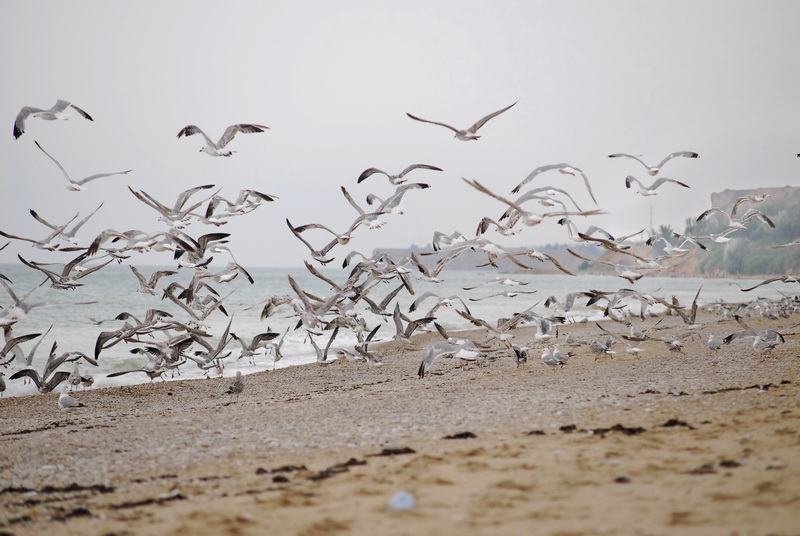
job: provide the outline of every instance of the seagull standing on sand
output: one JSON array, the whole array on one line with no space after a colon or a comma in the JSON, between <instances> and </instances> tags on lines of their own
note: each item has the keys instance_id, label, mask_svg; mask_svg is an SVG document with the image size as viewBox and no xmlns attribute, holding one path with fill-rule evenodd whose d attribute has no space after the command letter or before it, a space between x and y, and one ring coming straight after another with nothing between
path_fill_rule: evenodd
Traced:
<instances>
[{"instance_id":1,"label":"seagull standing on sand","mask_svg":"<svg viewBox=\"0 0 800 536\"><path fill-rule=\"evenodd\" d=\"M180 130L177 137L190 136L199 133L204 137L206 144L200 151L216 157L219 156L229 157L235 152L225 149L226 145L231 142L237 133L259 133L270 128L264 125L250 124L236 124L227 127L222 136L217 143L214 143L201 129L194 125L189 125Z\"/></svg>"},{"instance_id":2,"label":"seagull standing on sand","mask_svg":"<svg viewBox=\"0 0 800 536\"><path fill-rule=\"evenodd\" d=\"M460 140L465 141L476 140L481 137L475 133L486 123L486 122L514 106L518 101L500 110L487 115L479 120L467 129L461 130L445 123L428 120L417 117L409 113L406 114L411 118L418 121L434 124L447 128L455 132L455 137Z\"/></svg>"},{"instance_id":3,"label":"seagull standing on sand","mask_svg":"<svg viewBox=\"0 0 800 536\"><path fill-rule=\"evenodd\" d=\"M698 158L698 153L689 151L679 151L667 155L657 166L650 166L636 156L628 154L620 153L612 154L607 157L611 158L626 157L635 160L644 166L651 176L656 176L667 162L676 157Z\"/></svg>"},{"instance_id":4,"label":"seagull standing on sand","mask_svg":"<svg viewBox=\"0 0 800 536\"><path fill-rule=\"evenodd\" d=\"M239 395L243 392L244 386L244 382L242 376L241 371L237 371L235 380L229 387L226 392L226 394L235 395L237 403Z\"/></svg>"},{"instance_id":5,"label":"seagull standing on sand","mask_svg":"<svg viewBox=\"0 0 800 536\"><path fill-rule=\"evenodd\" d=\"M13 129L14 138L17 139L25 132L25 121L30 116L46 120L67 120L70 116L64 112L67 108L71 107L77 111L80 115L89 120L93 121L92 117L84 111L68 101L62 100L57 100L56 104L48 110L27 106L22 108L16 118Z\"/></svg>"},{"instance_id":6,"label":"seagull standing on sand","mask_svg":"<svg viewBox=\"0 0 800 536\"><path fill-rule=\"evenodd\" d=\"M85 405L77 400L77 399L69 395L69 390L67 385L63 385L61 389L61 393L58 400L58 404L59 408L65 411L67 416L69 417L70 413L76 409L81 407L85 407Z\"/></svg>"}]
</instances>

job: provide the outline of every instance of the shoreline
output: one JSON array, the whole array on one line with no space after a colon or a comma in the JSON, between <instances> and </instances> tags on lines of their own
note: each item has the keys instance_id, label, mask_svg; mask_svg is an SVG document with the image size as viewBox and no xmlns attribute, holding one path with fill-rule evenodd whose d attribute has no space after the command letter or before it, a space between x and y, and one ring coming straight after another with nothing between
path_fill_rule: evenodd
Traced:
<instances>
[{"instance_id":1,"label":"shoreline","mask_svg":"<svg viewBox=\"0 0 800 536\"><path fill-rule=\"evenodd\" d=\"M385 342L386 364L378 369L344 361L327 366L303 365L248 375L238 403L225 393L231 378L142 384L74 393L86 405L66 420L56 406L57 394L0 400L4 457L0 470L4 483L0 529L13 534L97 533L142 534L262 534L269 530L292 534L423 534L448 526L467 533L510 534L536 526L543 532L627 534L636 532L719 534L741 529L745 534L790 533L800 520L798 481L800 477L800 366L794 336L776 349L774 359L754 355L749 341L734 342L713 356L704 346L707 333L725 334L739 329L737 323L703 312L702 337L685 341L685 355L670 353L663 343L650 342L639 360L623 352L596 360L584 345L564 368L547 369L533 352L526 367L518 370L509 352L495 341L484 365L459 368L453 360L439 359L424 380L415 373L433 333L415 337L416 349ZM416 496L417 508L403 513L386 511L388 499L403 488ZM559 326L560 336L600 337L602 332L592 323ZM794 326L794 318L777 320L747 319L757 328ZM683 331L679 317L665 317L658 335ZM533 339L532 327L517 330L515 340ZM443 439L468 432L475 438Z\"/></svg>"}]
</instances>

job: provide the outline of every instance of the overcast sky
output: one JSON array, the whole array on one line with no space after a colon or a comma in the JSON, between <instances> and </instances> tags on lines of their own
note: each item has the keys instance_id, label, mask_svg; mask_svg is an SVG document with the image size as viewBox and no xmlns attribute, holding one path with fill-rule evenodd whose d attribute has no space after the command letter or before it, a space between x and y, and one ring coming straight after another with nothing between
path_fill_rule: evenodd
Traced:
<instances>
[{"instance_id":1,"label":"overcast sky","mask_svg":"<svg viewBox=\"0 0 800 536\"><path fill-rule=\"evenodd\" d=\"M800 1L463 1L236 1L42 2L4 1L0 32L2 76L0 117L7 130L0 138L0 230L40 239L48 233L27 213L30 208L56 224L106 203L79 235L88 243L101 229L163 231L156 213L129 194L128 185L171 205L179 192L201 184L214 184L231 200L245 187L281 198L220 229L234 234L230 247L244 266L298 266L308 257L306 248L287 231L285 218L297 225L315 221L343 231L356 216L339 191L342 184L362 203L369 192L384 198L395 189L378 174L357 185L358 174L370 166L397 173L412 162L443 167L443 172L416 171L408 177L432 185L427 191L411 191L404 202L406 214L387 216L383 230L357 229L350 246L333 249L338 261L352 248L369 254L373 248L428 244L434 230L472 235L481 216L498 217L506 207L463 184L461 177L475 179L505 195L537 166L565 161L586 171L605 216L581 220L623 235L648 225L651 205L655 224L668 223L678 228L710 206L709 194L720 190L800 184L799 95ZM624 188L625 175L651 180L635 161L606 158L609 153L627 152L655 162L676 150L698 151L699 160L673 159L661 174L691 184L691 190L666 186L658 197L644 198ZM232 158L214 158L200 152L200 137L176 138L179 129L194 123L216 140L228 125L241 122L269 125L267 133L238 136L228 147L238 152ZM58 98L71 101L95 118L53 122L31 119L21 139L12 138L13 119L23 106L51 107ZM447 129L410 120L406 112L465 128L484 115L517 101L518 105L487 123L479 141L459 142ZM504 245L533 245L567 241L565 230L549 222L509 240L492 232L486 236ZM84 192L67 192L60 171L34 146L35 139L75 177L132 169L130 174L92 182ZM530 186L554 185L570 190L582 208L594 208L579 179L553 172L539 176ZM38 261L45 255L24 242L0 251L0 262L16 262L17 252ZM169 263L169 256L131 259L131 263ZM307 232L309 240L321 246L329 236ZM214 229L195 224L188 231L195 236Z\"/></svg>"}]
</instances>

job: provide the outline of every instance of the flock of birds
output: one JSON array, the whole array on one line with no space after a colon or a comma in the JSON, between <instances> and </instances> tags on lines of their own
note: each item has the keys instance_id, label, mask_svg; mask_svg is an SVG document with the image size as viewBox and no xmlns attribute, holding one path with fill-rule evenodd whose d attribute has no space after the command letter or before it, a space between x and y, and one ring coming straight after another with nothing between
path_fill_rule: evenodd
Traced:
<instances>
[{"instance_id":1,"label":"flock of birds","mask_svg":"<svg viewBox=\"0 0 800 536\"><path fill-rule=\"evenodd\" d=\"M398 256L377 250L371 257L352 250L343 257L342 268L351 268L345 280L335 281L304 260L305 268L331 291L321 297L302 289L289 274L290 293L269 296L262 302L260 317L263 321L280 310L289 311L317 353L317 364L328 365L342 359L367 362L370 367L381 367L387 352L370 346L389 338L413 348L412 334L422 330L439 332L442 339L425 347L418 374L422 379L442 356L478 363L490 353L513 356L518 367L526 363L530 352L538 347L545 366L563 367L575 353L550 344L558 341L557 326L575 319L567 315L578 300L586 299L586 306L598 307L606 317L629 328L629 333L617 333L597 323L602 334L586 342L568 336L562 343L574 349L585 344L596 358L615 353L614 345L620 343L628 354L638 355L645 341L658 341L681 353L684 338L700 333L695 320L700 289L691 305L626 288L611 292L588 290L568 293L562 301L551 295L544 304L551 314L535 313L537 302L508 318L485 319L474 316L466 303L496 296L509 297L536 292L515 289L528 283L502 277L463 290L467 293L486 284L508 287L488 297L474 298L463 295L440 296L431 291L416 295L415 280L437 283L444 268L467 251L484 254L488 266L506 258L524 271L533 267L528 262L549 263L562 272L574 276L551 255L532 249L508 249L485 237L493 229L502 236L516 235L527 227L553 222L564 228L570 241L592 244L628 259L622 264L570 253L588 263L611 266L619 277L632 284L642 278L663 271L693 248L707 249L702 240L728 242L731 234L757 221L775 227L769 216L752 207L740 214L741 207L765 201L768 195L740 197L729 212L713 206L698 217L698 221L719 213L728 221L724 232L712 236L650 235L645 243L652 247L652 256L643 255L632 239L648 232L644 229L619 238L596 226L580 227L575 219L604 213L600 208L581 209L563 184L537 186L519 194L524 187L548 171L580 178L592 201L598 206L587 174L578 167L562 162L536 168L505 196L472 179L463 181L504 210L497 217L481 216L474 236L434 231L431 252ZM278 197L251 189L241 190L235 200L224 199L211 183L187 189L171 202L162 202L149 193L127 186L132 195L151 209L163 229L152 231L106 229L83 246L79 231L100 207L78 222L77 217L55 225L31 209L30 216L47 229L45 238L32 238L0 232L10 243L27 242L38 249L68 253L72 258L60 266L18 256L20 263L44 276L42 283L19 296L9 278L0 273L0 281L10 301L0 309L5 344L0 352L0 366L18 368L8 379L33 382L42 394L61 386L60 408L69 411L82 406L69 392L94 381L86 366L96 365L104 350L121 343L132 345L131 353L142 357L142 366L108 375L145 374L151 381L168 373L179 374L181 367L191 362L208 374L222 371L225 360L266 355L277 362L286 334L267 330L252 337L239 337L232 329L233 318L215 343L206 323L210 315L226 315L226 295L217 288L239 277L254 280L226 245L230 234L218 230L232 218L246 215ZM170 252L177 268L146 273L129 265L141 292L173 303L178 314L151 307L140 318L124 311L115 318L122 326L98 334L92 355L76 351L58 352L54 341L43 368L36 371L33 357L47 333L15 334L28 314L41 306L88 305L94 302L33 300L37 289L45 283L58 290L79 289L83 279L114 262L121 263L142 251ZM430 189L429 183L409 182L409 175L443 171L435 165L413 164L396 174L371 167L359 175L357 183L382 174L396 190L384 198L369 193L363 206L341 185L341 194L353 210L353 222L341 233L322 223L286 223L289 231L308 248L311 261L326 266L358 230L383 228L389 215L403 213L402 200L413 191ZM721 343L711 334L706 347L713 351L737 339L752 339L755 352L769 352L786 339L780 330L753 330L744 320L750 313L783 318L798 311L797 300L777 300L735 305L714 304L715 312L735 317L743 329L726 336ZM637 185L640 196L655 196L662 187L690 188L685 182L659 176L664 166L676 158L698 158L698 153L678 150L652 166L631 154L610 154L609 158L630 159L642 165L654 181L648 186L630 174L625 180L626 189ZM179 130L178 138L200 134L206 142L200 151L214 157L233 155L227 147L238 133L262 133L270 127L257 124L238 124L229 126L216 144L194 124ZM93 117L75 105L61 99L50 110L24 106L14 122L13 136L20 139L30 119L65 120L70 108L89 121ZM634 325L635 317L655 316L653 306L683 318L685 335L658 338L652 334L656 326L639 332ZM448 333L436 317L442 307L452 308L459 316L484 329L486 336L476 340ZM465 130L408 114L411 119L448 128L461 141L479 140L478 132L490 120L511 109L517 102L485 116ZM132 172L101 173L74 181L61 164L36 141L36 146L62 171L69 191L82 191L90 181ZM349 330L358 342L352 348L332 346L340 330ZM522 342L514 330L525 323L537 328L532 341ZM226 393L238 397L245 387L240 371ZM226 255L227 263L223 269L211 268L211 260L217 255ZM799 282L790 275L765 280L747 291L776 281ZM400 294L416 297L406 312L400 308ZM393 335L375 338L384 325L393 326ZM189 233L198 226L214 228L210 233ZM392 290L380 298L375 291L389 284ZM413 314L425 303L432 306L422 315ZM184 273L185 281L161 282ZM776 247L798 247L800 239ZM0 393L5 390L4 373L0 372Z\"/></svg>"}]
</instances>

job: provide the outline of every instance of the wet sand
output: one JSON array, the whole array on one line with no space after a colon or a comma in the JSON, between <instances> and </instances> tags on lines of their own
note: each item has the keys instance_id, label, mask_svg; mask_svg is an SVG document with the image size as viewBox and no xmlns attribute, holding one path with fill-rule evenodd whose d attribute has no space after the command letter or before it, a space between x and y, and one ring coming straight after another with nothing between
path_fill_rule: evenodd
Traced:
<instances>
[{"instance_id":1,"label":"wet sand","mask_svg":"<svg viewBox=\"0 0 800 536\"><path fill-rule=\"evenodd\" d=\"M461 368L454 359L439 359L423 380L416 373L428 343L439 335L422 334L411 349L392 343L383 367L373 369L351 362L295 367L245 376L245 389L237 401L224 393L232 378L169 382L78 392L74 395L86 405L68 418L57 408L57 394L0 400L0 534L287 534L308 536L330 534L605 534L800 535L800 354L793 328L771 358L754 354L749 340L734 342L715 354L705 348L709 332L721 337L739 329L736 323L705 314L699 337L684 340L684 354L670 353L662 342L646 342L640 359L623 352L596 360L586 346L570 349L578 354L563 368L546 368L534 350L527 366L518 369L510 352L495 341L485 363ZM386 504L400 489L413 493L417 504L412 511L389 511ZM569 333L586 340L603 334L593 323L560 327L560 341ZM798 322L795 317L775 321L748 319L755 327L789 328ZM667 317L655 335L683 332L679 317ZM532 342L533 330L519 329L514 342ZM625 333L623 326L606 323L614 332Z\"/></svg>"}]
</instances>

